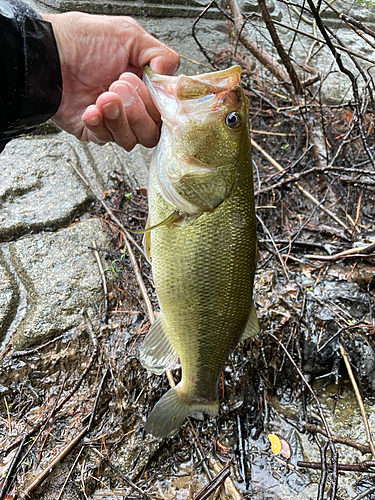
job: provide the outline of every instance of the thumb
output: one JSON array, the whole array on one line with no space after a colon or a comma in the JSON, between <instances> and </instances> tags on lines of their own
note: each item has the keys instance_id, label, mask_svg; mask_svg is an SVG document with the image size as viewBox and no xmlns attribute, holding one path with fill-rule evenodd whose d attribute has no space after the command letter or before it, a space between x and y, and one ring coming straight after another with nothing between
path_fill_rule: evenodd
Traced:
<instances>
[{"instance_id":1,"label":"thumb","mask_svg":"<svg viewBox=\"0 0 375 500\"><path fill-rule=\"evenodd\" d=\"M168 47L169 52L164 55L156 56L150 60L149 64L152 70L156 73L166 75L174 75L178 69L180 65L180 58L178 54L173 50Z\"/></svg>"}]
</instances>

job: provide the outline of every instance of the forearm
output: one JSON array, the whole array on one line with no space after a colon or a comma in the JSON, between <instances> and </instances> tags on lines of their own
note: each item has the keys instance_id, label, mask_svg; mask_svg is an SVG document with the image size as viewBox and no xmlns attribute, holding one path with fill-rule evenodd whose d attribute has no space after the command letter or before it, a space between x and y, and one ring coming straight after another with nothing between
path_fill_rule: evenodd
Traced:
<instances>
[{"instance_id":1,"label":"forearm","mask_svg":"<svg viewBox=\"0 0 375 500\"><path fill-rule=\"evenodd\" d=\"M51 24L25 4L17 0L7 0L2 2L0 13L0 73L2 77L0 81L0 150L12 138L28 132L51 117L57 110L61 101L62 89L62 83L59 57Z\"/></svg>"}]
</instances>

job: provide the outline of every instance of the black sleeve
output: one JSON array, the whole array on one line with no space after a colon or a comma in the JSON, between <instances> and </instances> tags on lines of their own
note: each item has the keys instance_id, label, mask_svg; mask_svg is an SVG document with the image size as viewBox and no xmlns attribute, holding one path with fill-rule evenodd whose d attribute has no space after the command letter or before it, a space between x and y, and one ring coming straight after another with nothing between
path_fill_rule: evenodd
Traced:
<instances>
[{"instance_id":1,"label":"black sleeve","mask_svg":"<svg viewBox=\"0 0 375 500\"><path fill-rule=\"evenodd\" d=\"M51 117L57 110L61 101L62 89L62 81L60 63L56 43L50 23L43 20L39 14L25 4L18 0L0 0L0 151L4 148L5 144L12 138L31 131L37 126Z\"/></svg>"}]
</instances>

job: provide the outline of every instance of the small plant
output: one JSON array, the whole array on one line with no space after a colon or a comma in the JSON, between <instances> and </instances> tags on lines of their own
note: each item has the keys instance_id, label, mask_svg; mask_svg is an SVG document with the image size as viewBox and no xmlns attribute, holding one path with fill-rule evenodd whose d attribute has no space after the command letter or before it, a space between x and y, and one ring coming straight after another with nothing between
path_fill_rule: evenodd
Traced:
<instances>
[{"instance_id":1,"label":"small plant","mask_svg":"<svg viewBox=\"0 0 375 500\"><path fill-rule=\"evenodd\" d=\"M113 273L113 277L118 278L120 272L122 272L122 270L116 270L114 266L115 262L120 262L120 260L118 259L116 259L112 261L110 267L107 268L103 270L103 274L104 273L108 271L110 271ZM122 260L122 257L121 258Z\"/></svg>"},{"instance_id":2,"label":"small plant","mask_svg":"<svg viewBox=\"0 0 375 500\"><path fill-rule=\"evenodd\" d=\"M125 244L123 249L122 254L120 258L120 260L123 260L125 258L127 245Z\"/></svg>"},{"instance_id":3,"label":"small plant","mask_svg":"<svg viewBox=\"0 0 375 500\"><path fill-rule=\"evenodd\" d=\"M125 244L121 254L120 259L114 259L111 263L110 267L107 268L103 270L103 274L104 273L108 271L112 272L114 278L118 278L120 272L122 272L121 268L120 270L115 269L114 263L122 261L125 257L126 253L126 244Z\"/></svg>"}]
</instances>

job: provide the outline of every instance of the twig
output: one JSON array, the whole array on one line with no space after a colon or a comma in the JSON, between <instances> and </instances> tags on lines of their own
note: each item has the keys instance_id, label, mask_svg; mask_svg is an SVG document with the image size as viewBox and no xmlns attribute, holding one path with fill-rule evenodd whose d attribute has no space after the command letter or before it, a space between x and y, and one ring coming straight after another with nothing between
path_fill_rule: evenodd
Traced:
<instances>
[{"instance_id":1,"label":"twig","mask_svg":"<svg viewBox=\"0 0 375 500\"><path fill-rule=\"evenodd\" d=\"M84 183L92 192L97 199L102 205L110 217L120 228L123 232L126 237L138 250L146 259L148 258L144 250L138 244L115 215L99 194L91 185L87 180L81 173L70 159L67 159L69 163Z\"/></svg>"},{"instance_id":2,"label":"twig","mask_svg":"<svg viewBox=\"0 0 375 500\"><path fill-rule=\"evenodd\" d=\"M342 345L340 345L340 352L344 360L354 391L355 392L360 409L364 423L366 434L367 440L371 449L371 452L374 458L375 456L375 448L374 443L372 437L370 425L368 420L359 389L352 371L348 357Z\"/></svg>"},{"instance_id":3,"label":"twig","mask_svg":"<svg viewBox=\"0 0 375 500\"><path fill-rule=\"evenodd\" d=\"M195 32L195 28L200 19L202 18L207 11L211 8L214 3L216 3L215 0L211 0L210 2L203 10L194 21L192 27L192 35L199 48L211 65L213 65L213 63L207 52L203 46L202 46L197 37Z\"/></svg>"},{"instance_id":4,"label":"twig","mask_svg":"<svg viewBox=\"0 0 375 500\"><path fill-rule=\"evenodd\" d=\"M220 486L231 473L230 468L230 462L211 480L209 484L205 485L197 494L194 498L194 500L205 500L209 498Z\"/></svg>"},{"instance_id":5,"label":"twig","mask_svg":"<svg viewBox=\"0 0 375 500\"><path fill-rule=\"evenodd\" d=\"M9 407L6 397L4 395L4 400L7 413L8 423L8 432L9 438L12 434L12 429L11 420L10 416Z\"/></svg>"},{"instance_id":6,"label":"twig","mask_svg":"<svg viewBox=\"0 0 375 500\"><path fill-rule=\"evenodd\" d=\"M5 495L7 492L8 487L11 483L11 479L15 470L17 466L22 453L22 451L27 435L24 435L21 442L8 470L6 471L6 475L3 481L2 488L1 486L0 493L0 500L3 500Z\"/></svg>"},{"instance_id":7,"label":"twig","mask_svg":"<svg viewBox=\"0 0 375 500\"><path fill-rule=\"evenodd\" d=\"M364 461L359 464L337 464L338 470L347 471L362 472L371 473L375 473L375 461ZM297 464L298 467L309 468L317 470L322 470L322 462L312 462L298 461ZM328 463L328 469L332 471L332 465Z\"/></svg>"},{"instance_id":8,"label":"twig","mask_svg":"<svg viewBox=\"0 0 375 500\"><path fill-rule=\"evenodd\" d=\"M281 255L273 238L271 234L260 216L256 215L257 218L261 224L264 230L270 239L278 257L282 267L284 273L289 283L289 276L287 268L285 263Z\"/></svg>"},{"instance_id":9,"label":"twig","mask_svg":"<svg viewBox=\"0 0 375 500\"><path fill-rule=\"evenodd\" d=\"M363 259L370 258L375 258L375 253L371 254L357 253L356 254L352 254L340 257L337 259L332 259L328 258L333 256L315 255L306 255L305 257L309 259L314 259L324 261L332 261L337 260L343 258L350 258L348 257L357 258L365 258Z\"/></svg>"},{"instance_id":10,"label":"twig","mask_svg":"<svg viewBox=\"0 0 375 500\"><path fill-rule=\"evenodd\" d=\"M347 23L352 25L360 29L366 33L374 38L375 38L375 32L370 29L364 25L360 22L349 16L344 13L340 13L339 16L342 19Z\"/></svg>"},{"instance_id":11,"label":"twig","mask_svg":"<svg viewBox=\"0 0 375 500\"><path fill-rule=\"evenodd\" d=\"M305 36L319 43L327 45L327 43L324 39L318 38L311 34L285 24L274 19L275 24L287 29L293 31L298 34ZM375 65L375 60L369 58L363 55L345 47L331 42L332 46L336 49L340 50L361 59Z\"/></svg>"},{"instance_id":12,"label":"twig","mask_svg":"<svg viewBox=\"0 0 375 500\"><path fill-rule=\"evenodd\" d=\"M51 473L54 468L75 446L84 436L87 432L89 426L86 426L68 445L64 447L57 457L44 469L20 495L20 499L26 499L44 480Z\"/></svg>"},{"instance_id":13,"label":"twig","mask_svg":"<svg viewBox=\"0 0 375 500\"><path fill-rule=\"evenodd\" d=\"M108 366L104 373L97 391L97 393L91 415L88 425L88 433L91 430L98 404L103 387L106 378L109 371L109 370Z\"/></svg>"},{"instance_id":14,"label":"twig","mask_svg":"<svg viewBox=\"0 0 375 500\"><path fill-rule=\"evenodd\" d=\"M141 496L146 498L150 500L154 500L155 498L142 490L130 479L126 476L116 467L115 467L109 459L103 455L100 451L93 447L89 447L93 451L100 457L101 461L104 461L119 477L121 479L129 486L139 493Z\"/></svg>"},{"instance_id":15,"label":"twig","mask_svg":"<svg viewBox=\"0 0 375 500\"><path fill-rule=\"evenodd\" d=\"M325 213L328 215L347 231L350 232L349 228L333 213L322 205L317 199L306 190L297 182L295 184L302 194L311 201ZM282 166L275 160L265 151L251 138L251 145L257 149L271 164L281 172L285 172Z\"/></svg>"},{"instance_id":16,"label":"twig","mask_svg":"<svg viewBox=\"0 0 375 500\"><path fill-rule=\"evenodd\" d=\"M71 468L70 469L68 474L66 478L58 496L56 500L60 500L66 485L81 455L83 450L84 450L84 446L82 446Z\"/></svg>"},{"instance_id":17,"label":"twig","mask_svg":"<svg viewBox=\"0 0 375 500\"><path fill-rule=\"evenodd\" d=\"M200 62L196 61L181 54L179 54L180 57L192 63L206 68L210 70L211 71L217 71L217 69L213 67Z\"/></svg>"},{"instance_id":18,"label":"twig","mask_svg":"<svg viewBox=\"0 0 375 500\"><path fill-rule=\"evenodd\" d=\"M85 498L85 500L89 500L86 494L86 489L85 485L84 474L86 463L86 459L84 459L82 464L81 467L81 473L80 477L82 486L81 487L83 494Z\"/></svg>"},{"instance_id":19,"label":"twig","mask_svg":"<svg viewBox=\"0 0 375 500\"><path fill-rule=\"evenodd\" d=\"M103 481L90 474L89 477L90 477L98 482L102 485L114 496L115 500L119 500L119 499L112 489L103 482Z\"/></svg>"},{"instance_id":20,"label":"twig","mask_svg":"<svg viewBox=\"0 0 375 500\"><path fill-rule=\"evenodd\" d=\"M334 261L342 258L349 257L358 257L360 256L367 257L371 256L371 252L375 251L375 243L371 243L362 247L356 247L331 255L319 255L309 254L305 255L306 258L313 259L328 261Z\"/></svg>"},{"instance_id":21,"label":"twig","mask_svg":"<svg viewBox=\"0 0 375 500\"><path fill-rule=\"evenodd\" d=\"M270 34L274 45L283 63L286 68L295 91L297 95L302 95L302 87L300 81L296 72L292 64L289 56L285 50L278 35L266 4L265 0L258 0L258 4L260 8L262 15L263 19Z\"/></svg>"},{"instance_id":22,"label":"twig","mask_svg":"<svg viewBox=\"0 0 375 500\"><path fill-rule=\"evenodd\" d=\"M373 180L368 179L362 180L354 179L351 177L345 176L341 176L340 175L339 180L343 182L360 186L368 187L368 189L373 189L375 186L375 181Z\"/></svg>"},{"instance_id":23,"label":"twig","mask_svg":"<svg viewBox=\"0 0 375 500\"><path fill-rule=\"evenodd\" d=\"M295 136L295 134L293 133L289 133L273 132L261 130L257 130L251 129L248 131L253 134L268 135L277 136L288 137ZM306 151L305 151L303 155L307 154L306 153Z\"/></svg>"},{"instance_id":24,"label":"twig","mask_svg":"<svg viewBox=\"0 0 375 500\"><path fill-rule=\"evenodd\" d=\"M239 492L237 488L231 478L232 477L227 477L225 481L225 486L232 499L233 500L242 500L242 496ZM219 461L215 461L213 456L211 454L210 460L210 464L212 464L212 468L217 475L222 469L221 465Z\"/></svg>"},{"instance_id":25,"label":"twig","mask_svg":"<svg viewBox=\"0 0 375 500\"><path fill-rule=\"evenodd\" d=\"M56 337L43 344L36 347L31 348L27 350L21 351L17 351L12 353L12 357L15 358L21 357L37 352L43 348L62 339L64 336L64 334Z\"/></svg>"},{"instance_id":26,"label":"twig","mask_svg":"<svg viewBox=\"0 0 375 500\"><path fill-rule=\"evenodd\" d=\"M371 453L371 448L367 445L362 444L355 441L348 437L343 437L332 434L332 438L333 442L346 445L359 450L363 454ZM304 429L308 432L315 433L319 433L327 437L326 431L321 427L317 425L305 422L303 425Z\"/></svg>"},{"instance_id":27,"label":"twig","mask_svg":"<svg viewBox=\"0 0 375 500\"><path fill-rule=\"evenodd\" d=\"M293 95L293 91L290 79L288 74L276 60L264 50L262 49L260 45L253 40L251 38L242 28L244 21L243 17L236 0L228 0L229 6L234 19L234 29L236 37L240 39L241 42L252 54L256 58L281 82L291 95Z\"/></svg>"}]
</instances>

